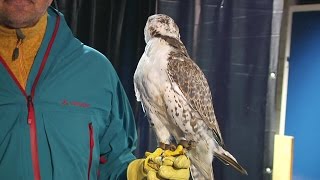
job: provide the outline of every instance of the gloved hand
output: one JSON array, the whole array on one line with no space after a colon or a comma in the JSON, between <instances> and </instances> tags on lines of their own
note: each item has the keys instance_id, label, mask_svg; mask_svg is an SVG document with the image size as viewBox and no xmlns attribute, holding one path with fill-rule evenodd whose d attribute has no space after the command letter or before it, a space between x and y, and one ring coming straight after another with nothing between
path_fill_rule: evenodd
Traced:
<instances>
[{"instance_id":1,"label":"gloved hand","mask_svg":"<svg viewBox=\"0 0 320 180\"><path fill-rule=\"evenodd\" d=\"M137 159L133 161L128 165L127 172L127 179L130 180L142 180L146 179L148 172L145 172L144 169L144 163L145 159Z\"/></svg>"},{"instance_id":2,"label":"gloved hand","mask_svg":"<svg viewBox=\"0 0 320 180\"><path fill-rule=\"evenodd\" d=\"M140 180L144 179L153 180L169 179L174 180L188 180L190 175L190 171L189 169L190 165L190 161L185 155L171 156L165 157L161 156L163 151L163 150L159 148L153 153L146 152L146 159L138 159L133 161L129 164L127 172L127 176L129 180Z\"/></svg>"},{"instance_id":3,"label":"gloved hand","mask_svg":"<svg viewBox=\"0 0 320 180\"><path fill-rule=\"evenodd\" d=\"M188 180L190 175L190 169L189 171L190 164L190 160L184 155L180 155L176 157L171 156L162 158L160 160L156 160L154 163L160 166L158 170L159 171L149 171L147 175L147 179L150 180L168 179L173 180Z\"/></svg>"}]
</instances>

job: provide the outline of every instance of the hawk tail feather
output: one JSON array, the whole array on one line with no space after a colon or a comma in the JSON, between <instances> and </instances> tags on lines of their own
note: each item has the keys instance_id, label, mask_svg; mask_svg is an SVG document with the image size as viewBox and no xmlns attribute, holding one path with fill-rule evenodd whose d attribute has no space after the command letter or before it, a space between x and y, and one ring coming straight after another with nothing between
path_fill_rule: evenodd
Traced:
<instances>
[{"instance_id":1,"label":"hawk tail feather","mask_svg":"<svg viewBox=\"0 0 320 180\"><path fill-rule=\"evenodd\" d=\"M228 151L224 150L223 149L222 153L217 153L217 152L213 155L216 157L226 165L230 165L237 170L243 174L248 175L247 171L240 165L237 161Z\"/></svg>"}]
</instances>

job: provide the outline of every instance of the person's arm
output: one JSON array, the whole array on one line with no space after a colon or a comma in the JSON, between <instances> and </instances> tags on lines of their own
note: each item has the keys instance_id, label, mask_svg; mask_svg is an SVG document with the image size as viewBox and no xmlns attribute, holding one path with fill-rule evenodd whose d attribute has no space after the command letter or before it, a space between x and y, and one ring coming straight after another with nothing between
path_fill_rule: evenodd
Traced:
<instances>
[{"instance_id":1,"label":"person's arm","mask_svg":"<svg viewBox=\"0 0 320 180\"><path fill-rule=\"evenodd\" d=\"M110 125L109 125L100 141L100 149L102 157L106 162L100 164L99 169L100 172L99 179L104 180L110 179L111 180L121 179L126 179L126 173L128 164L135 159L133 152L136 147L137 136L134 118L131 107L124 90L119 80L118 79L114 86L114 92L112 96L112 106L109 118L110 118Z\"/></svg>"}]
</instances>

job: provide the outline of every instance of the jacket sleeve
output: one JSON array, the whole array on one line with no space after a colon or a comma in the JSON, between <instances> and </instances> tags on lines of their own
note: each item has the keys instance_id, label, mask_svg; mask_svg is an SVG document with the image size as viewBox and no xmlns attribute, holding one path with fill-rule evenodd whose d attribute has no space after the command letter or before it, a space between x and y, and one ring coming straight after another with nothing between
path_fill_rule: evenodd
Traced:
<instances>
[{"instance_id":1,"label":"jacket sleeve","mask_svg":"<svg viewBox=\"0 0 320 180\"><path fill-rule=\"evenodd\" d=\"M136 159L133 153L136 147L137 136L134 118L130 104L128 100L125 92L120 82L116 76L116 81L113 88L114 90L112 97L112 106L111 111L109 116L110 120L110 125L106 129L100 141L100 153L99 179L103 180L107 180L126 179L126 172L128 164L135 159Z\"/></svg>"}]
</instances>

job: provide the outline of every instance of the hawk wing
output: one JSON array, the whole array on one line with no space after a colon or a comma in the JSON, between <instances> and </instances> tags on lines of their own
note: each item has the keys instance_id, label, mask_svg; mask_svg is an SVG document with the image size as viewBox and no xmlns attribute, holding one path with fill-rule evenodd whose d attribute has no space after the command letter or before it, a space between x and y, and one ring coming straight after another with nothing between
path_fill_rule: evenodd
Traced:
<instances>
[{"instance_id":1,"label":"hawk wing","mask_svg":"<svg viewBox=\"0 0 320 180\"><path fill-rule=\"evenodd\" d=\"M167 71L170 81L176 83L191 107L198 112L202 119L206 124L212 131L218 144L224 147L224 143L219 128L214 112L211 93L208 83L203 73L199 67L192 61L186 52L184 45L178 40L174 41L172 37L171 41L167 41L175 50L169 54ZM184 47L181 49L178 47Z\"/></svg>"}]
</instances>

